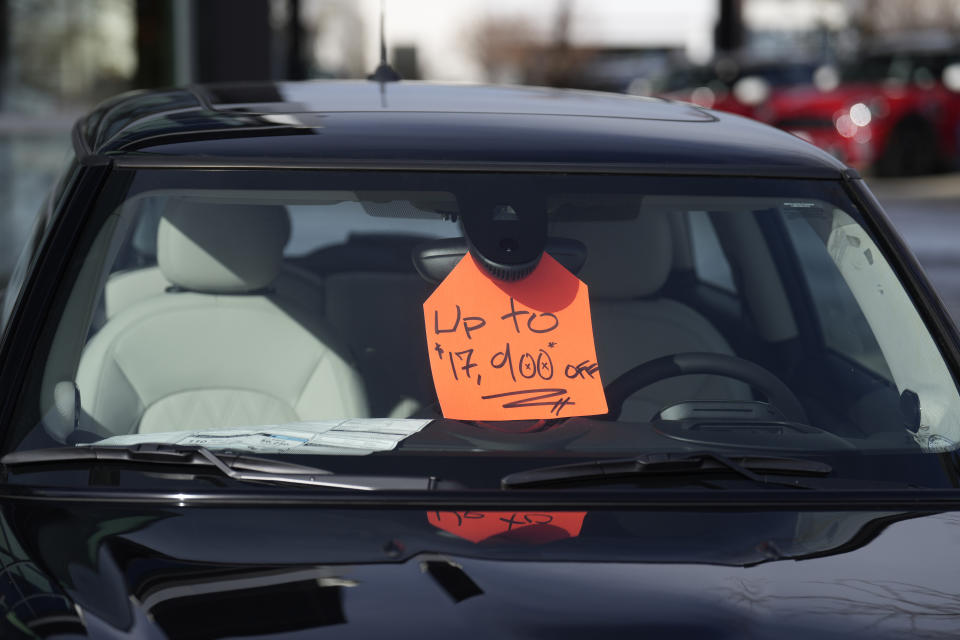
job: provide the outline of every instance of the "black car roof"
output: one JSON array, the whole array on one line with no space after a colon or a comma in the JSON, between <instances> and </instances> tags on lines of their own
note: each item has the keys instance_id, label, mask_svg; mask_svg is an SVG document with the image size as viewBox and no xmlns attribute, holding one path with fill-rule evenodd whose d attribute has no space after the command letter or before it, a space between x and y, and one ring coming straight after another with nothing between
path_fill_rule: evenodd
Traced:
<instances>
[{"instance_id":1,"label":"black car roof","mask_svg":"<svg viewBox=\"0 0 960 640\"><path fill-rule=\"evenodd\" d=\"M537 88L421 83L420 82L324 81L195 86L187 89L135 92L109 100L76 125L75 144L84 155L109 156L120 165L292 167L310 166L353 167L523 168L564 167L611 171L837 178L848 169L828 154L786 133L737 116L705 110L688 104L625 95Z\"/></svg>"}]
</instances>

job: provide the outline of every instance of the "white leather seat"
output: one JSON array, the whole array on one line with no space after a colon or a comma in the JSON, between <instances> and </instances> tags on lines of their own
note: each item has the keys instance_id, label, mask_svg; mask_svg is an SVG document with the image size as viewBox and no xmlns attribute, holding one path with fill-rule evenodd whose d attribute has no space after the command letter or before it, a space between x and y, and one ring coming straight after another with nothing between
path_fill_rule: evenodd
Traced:
<instances>
[{"instance_id":1,"label":"white leather seat","mask_svg":"<svg viewBox=\"0 0 960 640\"><path fill-rule=\"evenodd\" d=\"M706 318L682 303L659 296L673 266L673 241L668 216L661 212L642 212L637 218L628 220L556 221L551 226L550 235L577 239L584 243L588 250L586 262L578 275L589 287L594 332L602 380L606 384L635 366L662 356L686 352L733 353L728 343ZM749 387L741 383L717 376L685 376L659 382L638 391L625 402L621 420L649 420L657 411L675 403L687 400L750 399Z\"/></svg>"},{"instance_id":2,"label":"white leather seat","mask_svg":"<svg viewBox=\"0 0 960 640\"><path fill-rule=\"evenodd\" d=\"M339 342L331 335L314 309L323 291L280 292L272 287L280 269L283 248L289 237L289 220L283 207L176 202L164 213L158 228L158 265L166 284L163 295L150 295L115 313L85 348L76 378L83 408L104 433L116 434L255 425L343 417L366 417L368 412L363 384Z\"/></svg>"}]
</instances>

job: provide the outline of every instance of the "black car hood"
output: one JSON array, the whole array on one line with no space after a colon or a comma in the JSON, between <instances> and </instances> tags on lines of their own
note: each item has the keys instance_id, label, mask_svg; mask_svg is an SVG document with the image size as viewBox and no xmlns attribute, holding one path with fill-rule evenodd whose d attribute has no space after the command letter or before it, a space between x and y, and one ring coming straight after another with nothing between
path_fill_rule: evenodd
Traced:
<instances>
[{"instance_id":1,"label":"black car hood","mask_svg":"<svg viewBox=\"0 0 960 640\"><path fill-rule=\"evenodd\" d=\"M571 537L502 536L473 543L439 526L423 510L186 507L182 509L83 505L21 505L3 510L7 564L2 607L25 637L67 636L100 638L339 637L604 637L803 638L953 637L960 624L960 588L951 558L960 546L959 513L598 511L586 513L581 530Z\"/></svg>"}]
</instances>

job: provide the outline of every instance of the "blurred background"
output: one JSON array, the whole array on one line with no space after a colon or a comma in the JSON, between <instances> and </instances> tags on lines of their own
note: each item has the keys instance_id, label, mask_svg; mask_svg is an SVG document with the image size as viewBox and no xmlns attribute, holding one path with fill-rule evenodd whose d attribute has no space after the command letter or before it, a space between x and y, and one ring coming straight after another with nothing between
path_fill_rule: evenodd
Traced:
<instances>
[{"instance_id":1,"label":"blurred background","mask_svg":"<svg viewBox=\"0 0 960 640\"><path fill-rule=\"evenodd\" d=\"M960 45L960 0L489 0L385 0L389 60L405 79L533 84L664 97L740 114L786 130L828 151L863 173L918 256L956 319L960 317L960 223ZM0 0L0 287L18 254L30 223L67 156L71 122L104 98L123 91L198 82L364 77L377 65L380 0Z\"/></svg>"}]
</instances>

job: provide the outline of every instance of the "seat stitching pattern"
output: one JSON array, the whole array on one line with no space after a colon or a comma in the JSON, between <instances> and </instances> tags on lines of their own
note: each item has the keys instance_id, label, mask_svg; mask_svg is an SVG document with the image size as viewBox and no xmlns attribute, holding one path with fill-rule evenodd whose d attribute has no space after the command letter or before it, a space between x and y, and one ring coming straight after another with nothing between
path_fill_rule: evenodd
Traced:
<instances>
[{"instance_id":1,"label":"seat stitching pattern","mask_svg":"<svg viewBox=\"0 0 960 640\"><path fill-rule=\"evenodd\" d=\"M255 426L262 423L269 407L263 400L273 400L272 408L280 407L288 410L296 416L296 411L284 401L272 395L249 389L217 388L206 388L171 394L154 402L144 412L144 417L150 409L169 414L171 410L162 408L169 405L167 401L181 396L182 401L178 406L177 417L167 416L168 420L179 423L171 431L192 427L205 428L211 425L244 425ZM222 391L224 396L216 397L202 391ZM160 414L159 419L166 417Z\"/></svg>"}]
</instances>

